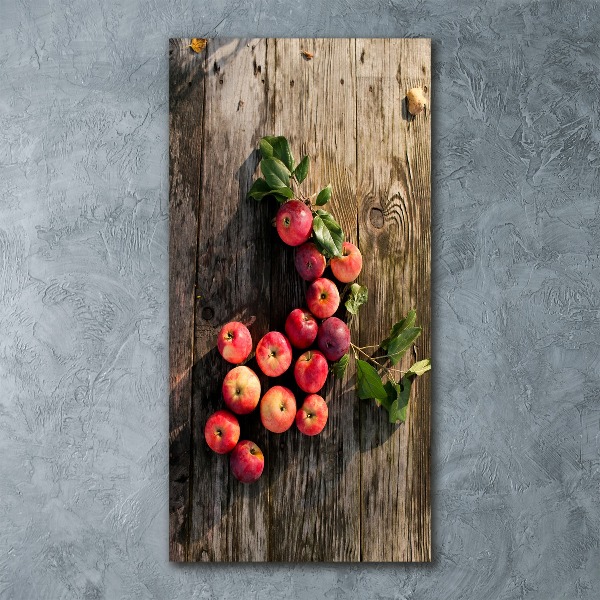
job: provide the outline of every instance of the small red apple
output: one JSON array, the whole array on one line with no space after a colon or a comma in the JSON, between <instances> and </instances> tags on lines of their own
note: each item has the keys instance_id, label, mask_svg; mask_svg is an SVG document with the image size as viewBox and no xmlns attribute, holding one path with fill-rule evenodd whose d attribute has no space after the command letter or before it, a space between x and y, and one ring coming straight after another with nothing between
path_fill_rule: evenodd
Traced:
<instances>
[{"instance_id":1,"label":"small red apple","mask_svg":"<svg viewBox=\"0 0 600 600\"><path fill-rule=\"evenodd\" d=\"M237 366L228 372L224 379L222 387L222 393L225 403L230 410L237 414L248 414L256 408L260 399L261 389L260 381L252 369L245 366Z\"/></svg>"},{"instance_id":2,"label":"small red apple","mask_svg":"<svg viewBox=\"0 0 600 600\"><path fill-rule=\"evenodd\" d=\"M274 433L281 433L289 429L294 421L296 413L296 403L294 395L288 388L281 386L274 386L267 391L260 402L260 413L262 423L266 429Z\"/></svg>"},{"instance_id":3,"label":"small red apple","mask_svg":"<svg viewBox=\"0 0 600 600\"><path fill-rule=\"evenodd\" d=\"M326 266L326 260L323 254L321 254L314 243L307 242L296 248L294 260L296 269L302 279L306 281L312 281L322 275Z\"/></svg>"},{"instance_id":4,"label":"small red apple","mask_svg":"<svg viewBox=\"0 0 600 600\"><path fill-rule=\"evenodd\" d=\"M307 241L311 235L313 218L312 212L308 206L301 201L293 199L286 202L280 207L276 216L276 227L279 235L283 242L291 246L297 246Z\"/></svg>"},{"instance_id":5,"label":"small red apple","mask_svg":"<svg viewBox=\"0 0 600 600\"><path fill-rule=\"evenodd\" d=\"M217 340L217 346L220 353L225 360L234 364L238 364L246 360L252 349L252 339L248 328L240 322L230 322L223 326L218 335Z\"/></svg>"},{"instance_id":6,"label":"small red apple","mask_svg":"<svg viewBox=\"0 0 600 600\"><path fill-rule=\"evenodd\" d=\"M307 304L309 309L315 317L322 319L329 317L335 313L339 307L340 299L339 293L335 283L328 279L324 278L318 278L310 285L306 293Z\"/></svg>"},{"instance_id":7,"label":"small red apple","mask_svg":"<svg viewBox=\"0 0 600 600\"><path fill-rule=\"evenodd\" d=\"M307 310L296 308L287 317L285 325L285 331L291 343L295 348L302 349L308 348L315 340L318 332L318 323L312 314Z\"/></svg>"},{"instance_id":8,"label":"small red apple","mask_svg":"<svg viewBox=\"0 0 600 600\"><path fill-rule=\"evenodd\" d=\"M296 415L296 424L301 433L310 436L318 435L325 427L328 417L328 407L324 399L320 395L312 394L305 398L303 405L298 411Z\"/></svg>"},{"instance_id":9,"label":"small red apple","mask_svg":"<svg viewBox=\"0 0 600 600\"><path fill-rule=\"evenodd\" d=\"M230 466L232 473L236 479L243 483L253 483L259 479L264 469L264 455L258 446L252 441L245 440L238 442L230 456Z\"/></svg>"},{"instance_id":10,"label":"small red apple","mask_svg":"<svg viewBox=\"0 0 600 600\"><path fill-rule=\"evenodd\" d=\"M279 332L273 331L268 333L258 342L256 350L256 360L260 368L264 374L270 377L276 377L284 373L290 366L292 359L292 349L290 343L286 337Z\"/></svg>"},{"instance_id":11,"label":"small red apple","mask_svg":"<svg viewBox=\"0 0 600 600\"><path fill-rule=\"evenodd\" d=\"M319 350L309 350L301 355L297 360L294 369L294 376L297 384L304 392L311 393L317 392L324 386L328 373L328 364L324 355Z\"/></svg>"},{"instance_id":12,"label":"small red apple","mask_svg":"<svg viewBox=\"0 0 600 600\"><path fill-rule=\"evenodd\" d=\"M321 351L329 361L338 361L343 355L347 353L350 345L350 333L346 324L337 317L330 317L320 324L317 338L317 345Z\"/></svg>"},{"instance_id":13,"label":"small red apple","mask_svg":"<svg viewBox=\"0 0 600 600\"><path fill-rule=\"evenodd\" d=\"M219 410L210 416L206 423L204 432L206 441L210 448L216 453L223 454L230 452L236 445L240 436L240 427L237 419L231 412L224 410Z\"/></svg>"},{"instance_id":14,"label":"small red apple","mask_svg":"<svg viewBox=\"0 0 600 600\"><path fill-rule=\"evenodd\" d=\"M343 283L348 283L354 281L360 273L362 268L362 255L358 248L353 244L349 242L343 242L342 257L335 257L331 259L330 264L331 269L334 276L337 280Z\"/></svg>"}]
</instances>

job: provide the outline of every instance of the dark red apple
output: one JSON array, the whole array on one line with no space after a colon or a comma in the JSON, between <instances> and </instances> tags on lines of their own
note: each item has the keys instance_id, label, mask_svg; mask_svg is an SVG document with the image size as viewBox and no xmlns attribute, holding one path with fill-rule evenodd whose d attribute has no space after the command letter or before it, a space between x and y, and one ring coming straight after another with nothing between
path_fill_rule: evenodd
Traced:
<instances>
[{"instance_id":1,"label":"dark red apple","mask_svg":"<svg viewBox=\"0 0 600 600\"><path fill-rule=\"evenodd\" d=\"M232 473L236 479L243 483L253 483L259 479L264 469L264 455L258 446L254 442L247 440L238 442L230 456L230 466Z\"/></svg>"},{"instance_id":2,"label":"dark red apple","mask_svg":"<svg viewBox=\"0 0 600 600\"><path fill-rule=\"evenodd\" d=\"M346 324L337 317L330 317L320 324L317 339L317 345L321 351L329 361L338 361L343 355L347 353L350 346L350 333Z\"/></svg>"},{"instance_id":3,"label":"dark red apple","mask_svg":"<svg viewBox=\"0 0 600 600\"><path fill-rule=\"evenodd\" d=\"M307 242L296 248L294 260L296 269L302 279L306 281L313 281L322 275L326 266L326 260L323 254L321 254L313 242Z\"/></svg>"}]
</instances>

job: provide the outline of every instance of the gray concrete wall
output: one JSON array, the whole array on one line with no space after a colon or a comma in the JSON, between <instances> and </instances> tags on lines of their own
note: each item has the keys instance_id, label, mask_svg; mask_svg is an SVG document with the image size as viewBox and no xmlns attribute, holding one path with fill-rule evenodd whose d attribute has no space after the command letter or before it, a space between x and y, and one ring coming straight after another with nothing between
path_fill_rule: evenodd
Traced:
<instances>
[{"instance_id":1,"label":"gray concrete wall","mask_svg":"<svg viewBox=\"0 0 600 600\"><path fill-rule=\"evenodd\" d=\"M505 599L598 598L600 582L600 249L600 104L600 16L595 2L332 0L328 2L133 0L117 2L0 0L0 598L5 599L176 599L234 598ZM434 330L433 565L424 566L297 565L179 566L167 563L168 134L167 37L192 34L204 36L426 36L434 39L434 243L433 286Z\"/></svg>"}]
</instances>

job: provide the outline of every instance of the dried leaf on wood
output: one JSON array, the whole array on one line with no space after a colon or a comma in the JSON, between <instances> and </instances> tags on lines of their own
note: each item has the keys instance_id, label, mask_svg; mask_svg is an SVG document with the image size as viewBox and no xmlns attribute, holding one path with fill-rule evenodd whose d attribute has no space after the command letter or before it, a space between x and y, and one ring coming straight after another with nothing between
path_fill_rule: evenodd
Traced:
<instances>
[{"instance_id":1,"label":"dried leaf on wood","mask_svg":"<svg viewBox=\"0 0 600 600\"><path fill-rule=\"evenodd\" d=\"M206 46L207 45L207 41L206 39L198 38L193 38L190 45L189 46L194 52L198 53L202 51Z\"/></svg>"}]
</instances>

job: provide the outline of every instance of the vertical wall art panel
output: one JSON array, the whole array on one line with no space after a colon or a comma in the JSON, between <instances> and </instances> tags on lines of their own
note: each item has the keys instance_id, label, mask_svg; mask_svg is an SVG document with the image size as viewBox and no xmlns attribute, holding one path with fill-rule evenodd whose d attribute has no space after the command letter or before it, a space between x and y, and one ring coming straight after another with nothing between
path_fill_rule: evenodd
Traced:
<instances>
[{"instance_id":1,"label":"vertical wall art panel","mask_svg":"<svg viewBox=\"0 0 600 600\"><path fill-rule=\"evenodd\" d=\"M430 41L421 39L221 39L173 39L170 44L170 558L174 561L269 561L378 562L431 560L430 423L430 202L431 145L430 128ZM319 406L300 411L312 383L330 369L325 385L317 393L327 402L327 423L318 435L305 435L293 419L293 407L278 399L273 405L293 424L281 434L267 430L266 401L247 414L237 415L241 440L253 441L251 460L265 459L262 475L252 483L241 483L231 467L232 454L212 452L204 436L210 415L227 408L222 393L223 378L235 365L225 361L216 345L220 330L228 322L244 323L252 336L253 349L243 364L257 374L263 393L277 385L292 390L299 413L311 423L323 416ZM332 353L337 339L327 339L326 314L316 314L320 337L307 349L293 348L290 368L277 377L267 377L261 356L255 357L256 344L269 331L285 332L286 318L294 308L313 308L306 295L312 283L301 278L296 268L298 250L284 243L273 224L289 196L311 218L312 230L297 232L300 239L311 238L327 265L322 277L335 282L341 303L330 310L349 327L351 347L340 363ZM356 245L362 256L362 269L356 280L342 273L344 264L353 265L343 241ZM295 364L306 351L310 382L303 381ZM216 424L221 443L229 434L226 424ZM327 305L326 282L315 297ZM319 365L319 350L332 360Z\"/></svg>"}]
</instances>

